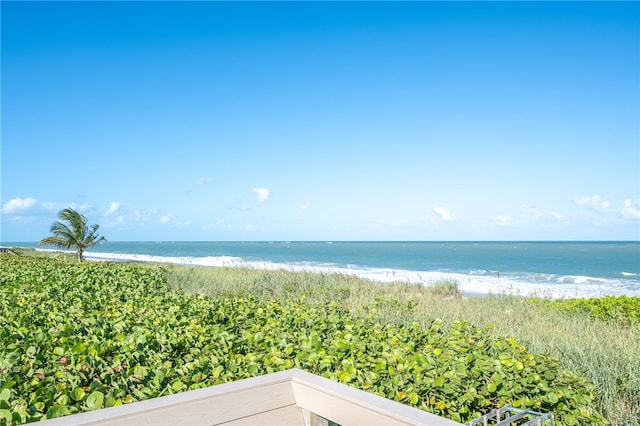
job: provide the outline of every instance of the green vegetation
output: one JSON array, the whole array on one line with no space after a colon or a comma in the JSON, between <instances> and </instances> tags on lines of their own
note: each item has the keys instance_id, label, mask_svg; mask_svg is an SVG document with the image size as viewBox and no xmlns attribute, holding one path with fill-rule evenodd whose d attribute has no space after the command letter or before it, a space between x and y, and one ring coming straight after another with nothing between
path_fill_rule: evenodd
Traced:
<instances>
[{"instance_id":1,"label":"green vegetation","mask_svg":"<svg viewBox=\"0 0 640 426\"><path fill-rule=\"evenodd\" d=\"M76 259L76 255L70 252L62 251L37 250L33 248L11 247L12 251L18 255L22 256L44 258L48 258L60 260L72 260Z\"/></svg>"},{"instance_id":2,"label":"green vegetation","mask_svg":"<svg viewBox=\"0 0 640 426\"><path fill-rule=\"evenodd\" d=\"M611 323L631 326L636 327L640 327L640 298L636 297L629 297L624 296L606 296L601 298L587 299L571 299L551 301L544 299L536 299L535 303L544 303L551 308L561 312L576 313L582 313L588 315L593 318Z\"/></svg>"},{"instance_id":3,"label":"green vegetation","mask_svg":"<svg viewBox=\"0 0 640 426\"><path fill-rule=\"evenodd\" d=\"M462 297L462 293L459 291L457 282L453 281L445 281L430 285L428 288L428 292L432 295L438 296L458 298Z\"/></svg>"},{"instance_id":4,"label":"green vegetation","mask_svg":"<svg viewBox=\"0 0 640 426\"><path fill-rule=\"evenodd\" d=\"M606 424L599 410L614 424L638 425L640 395L638 350L640 338L637 328L594 320L587 315L560 312L524 299L500 297L465 299L451 296L451 284L446 292L405 284L379 285L347 276L238 269L72 262L51 259L4 256L0 258L0 423L16 424L135 401L296 367L453 419L467 421L495 407L507 404L555 413L558 424ZM599 376L613 375L614 390L596 380ZM604 372L594 371L607 363L616 364ZM623 351L617 358L603 346ZM560 334L569 342L562 346ZM626 357L626 365L617 362Z\"/></svg>"},{"instance_id":5,"label":"green vegetation","mask_svg":"<svg viewBox=\"0 0 640 426\"><path fill-rule=\"evenodd\" d=\"M67 208L60 211L58 215L60 220L52 224L50 231L53 235L39 241L39 245L53 245L59 248L69 249L73 247L76 249L76 256L78 261L84 261L83 253L86 249L107 240L97 233L99 225L95 224L90 227L87 224L87 218L72 208Z\"/></svg>"},{"instance_id":6,"label":"green vegetation","mask_svg":"<svg viewBox=\"0 0 640 426\"><path fill-rule=\"evenodd\" d=\"M220 297L249 294L265 299L270 297L299 298L319 305L337 301L355 315L394 325L420 324L426 328L434 318L441 318L447 327L458 321L465 321L483 329L490 328L493 335L513 337L533 353L549 354L560 360L564 368L583 374L596 386L595 406L614 425L640 426L640 329L628 326L626 320L604 322L582 312L571 312L553 307L573 303L600 303L598 299L575 299L551 301L540 299L526 299L514 296L497 296L461 298L451 289L443 294L442 288L453 287L451 283L438 284L428 287L403 283L383 284L367 282L353 277L337 275L307 274L302 275L285 271L266 271L223 268L188 268L168 266L169 281L175 287L186 291ZM624 311L628 317L639 314L638 297L617 298L625 307L611 307L612 311Z\"/></svg>"}]
</instances>

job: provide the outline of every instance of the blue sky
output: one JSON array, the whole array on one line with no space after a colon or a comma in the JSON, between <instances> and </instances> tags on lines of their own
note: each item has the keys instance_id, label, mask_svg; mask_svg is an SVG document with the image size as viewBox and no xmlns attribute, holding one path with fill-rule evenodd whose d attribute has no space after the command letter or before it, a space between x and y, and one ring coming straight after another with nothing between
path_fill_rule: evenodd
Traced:
<instances>
[{"instance_id":1,"label":"blue sky","mask_svg":"<svg viewBox=\"0 0 640 426\"><path fill-rule=\"evenodd\" d=\"M1 241L36 241L46 236L60 209L70 206L85 214L111 240L640 240L640 3L636 2L374 2L337 3L207 2L1 2L2 21Z\"/></svg>"}]
</instances>

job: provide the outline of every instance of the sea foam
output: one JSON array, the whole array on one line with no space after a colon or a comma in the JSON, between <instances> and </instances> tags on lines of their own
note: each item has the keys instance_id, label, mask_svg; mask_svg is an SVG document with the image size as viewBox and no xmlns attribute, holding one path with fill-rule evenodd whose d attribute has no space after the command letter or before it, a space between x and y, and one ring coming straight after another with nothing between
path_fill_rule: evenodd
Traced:
<instances>
[{"instance_id":1,"label":"sea foam","mask_svg":"<svg viewBox=\"0 0 640 426\"><path fill-rule=\"evenodd\" d=\"M492 271L474 270L468 273L433 271L415 271L384 268L368 268L355 265L342 266L309 262L279 263L264 261L249 261L238 257L228 256L184 257L92 252L84 254L87 259L98 260L169 263L193 266L245 268L261 270L286 270L296 272L305 272L348 275L382 283L400 282L412 284L421 284L427 286L441 282L455 282L462 293L469 295L515 295L553 298L586 297L600 297L608 295L638 295L638 289L629 288L616 280L604 279L582 276L559 276L551 274L498 274Z\"/></svg>"}]
</instances>

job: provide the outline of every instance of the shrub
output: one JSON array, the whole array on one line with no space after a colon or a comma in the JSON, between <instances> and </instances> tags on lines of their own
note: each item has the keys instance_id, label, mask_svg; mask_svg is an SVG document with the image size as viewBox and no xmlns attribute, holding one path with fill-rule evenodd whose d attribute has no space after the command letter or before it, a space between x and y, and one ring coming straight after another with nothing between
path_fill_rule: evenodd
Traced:
<instances>
[{"instance_id":1,"label":"shrub","mask_svg":"<svg viewBox=\"0 0 640 426\"><path fill-rule=\"evenodd\" d=\"M580 299L581 298L552 300L530 299L531 303L542 303L551 308L560 312L575 313L581 313L586 314L595 319L627 326L638 327L640 324L640 297L621 295L623 296L605 296L600 298Z\"/></svg>"},{"instance_id":2,"label":"shrub","mask_svg":"<svg viewBox=\"0 0 640 426\"><path fill-rule=\"evenodd\" d=\"M556 358L532 353L513 339L498 337L488 331L459 321L447 326L435 319L425 327L417 324L394 326L355 316L339 304L312 305L294 300L257 300L251 296L220 298L191 295L170 288L160 268L118 264L76 263L35 258L3 257L0 267L0 422L15 424L107 407L296 367L459 421L468 421L496 407L508 404L553 412L559 425L604 424L604 418L593 409L593 387L586 379L562 368Z\"/></svg>"}]
</instances>

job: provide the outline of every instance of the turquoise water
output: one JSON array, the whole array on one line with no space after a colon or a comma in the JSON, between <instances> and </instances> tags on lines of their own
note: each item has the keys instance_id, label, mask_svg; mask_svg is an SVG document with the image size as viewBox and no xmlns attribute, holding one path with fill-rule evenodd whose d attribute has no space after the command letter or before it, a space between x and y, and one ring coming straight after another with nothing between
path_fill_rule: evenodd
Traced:
<instances>
[{"instance_id":1,"label":"turquoise water","mask_svg":"<svg viewBox=\"0 0 640 426\"><path fill-rule=\"evenodd\" d=\"M379 281L391 281L396 280L428 284L443 279L456 280L463 290L472 293L493 293L544 294L556 297L579 296L599 296L609 294L640 295L640 242L108 242L89 250L89 257L128 260L153 260L207 266L246 266L271 269L280 268L296 270L331 271L352 274ZM2 243L6 246L34 247L35 243Z\"/></svg>"}]
</instances>

